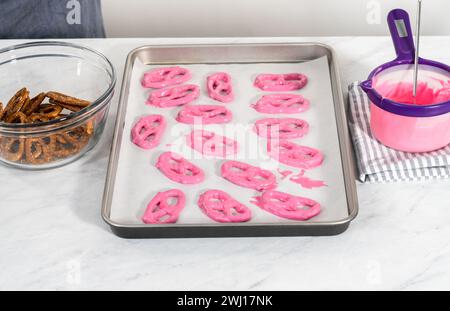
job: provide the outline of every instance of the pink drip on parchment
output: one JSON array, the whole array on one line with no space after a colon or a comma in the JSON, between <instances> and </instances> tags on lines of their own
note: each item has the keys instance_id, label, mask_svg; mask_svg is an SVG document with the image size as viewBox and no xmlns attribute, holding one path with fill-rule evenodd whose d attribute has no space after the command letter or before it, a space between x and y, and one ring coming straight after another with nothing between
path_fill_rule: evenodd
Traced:
<instances>
[{"instance_id":1,"label":"pink drip on parchment","mask_svg":"<svg viewBox=\"0 0 450 311\"><path fill-rule=\"evenodd\" d=\"M283 180L287 178L287 177L293 173L293 171L287 170L283 170L279 169L277 170L280 175L281 175L281 179Z\"/></svg>"},{"instance_id":2,"label":"pink drip on parchment","mask_svg":"<svg viewBox=\"0 0 450 311\"><path fill-rule=\"evenodd\" d=\"M306 170L302 170L299 174L295 175L289 179L291 181L298 184L302 187L308 189L318 188L326 186L325 182L318 180L314 180L304 176Z\"/></svg>"}]
</instances>

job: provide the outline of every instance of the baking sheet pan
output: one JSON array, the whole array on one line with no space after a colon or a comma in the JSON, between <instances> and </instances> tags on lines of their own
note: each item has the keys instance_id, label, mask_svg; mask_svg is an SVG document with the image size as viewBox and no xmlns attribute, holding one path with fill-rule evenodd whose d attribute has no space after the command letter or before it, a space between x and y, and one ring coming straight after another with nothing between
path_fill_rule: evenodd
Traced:
<instances>
[{"instance_id":1,"label":"baking sheet pan","mask_svg":"<svg viewBox=\"0 0 450 311\"><path fill-rule=\"evenodd\" d=\"M116 234L126 237L180 237L203 236L318 235L336 234L344 231L357 212L357 204L342 96L332 50L324 46L312 44L289 44L285 45L255 45L144 47L131 52L127 60L113 146L105 189L103 208L103 216ZM296 143L317 148L323 152L326 160L322 166L307 173L308 177L325 181L328 186L311 190L304 189L286 179L280 180L278 190L315 199L323 205L321 214L305 223L282 219L266 212L249 203L250 198L258 192L238 187L224 180L218 173L220 165L224 160L203 160L202 156L185 147L184 136L192 129L187 125L179 125L174 119L178 109L160 109L143 104L150 91L141 87L139 82L145 70L167 65L181 64L193 73L193 79L188 82L200 85L203 94L194 104L220 104L207 97L205 90L206 77L213 72L224 71L232 75L236 101L226 105L235 115L233 122L245 125L263 117L276 117L257 113L249 106L265 93L252 86L254 78L259 73L303 72L311 79L308 86L299 92L311 101L311 109L307 112L292 116L306 120L310 123L310 132L306 137L295 140ZM216 224L203 214L196 204L199 193L212 188L225 190L235 198L252 209L253 217L250 222L242 224ZM146 225L139 221L149 200L159 191L171 188L183 189L187 196L187 204L176 225ZM181 186L166 179L153 165L161 152L171 150L180 153L205 170L208 182L193 186ZM158 149L151 151L143 151L132 144L129 138L131 128L139 117L151 113L163 114L168 121L170 134L165 135ZM249 145L262 146L261 140L250 130L243 138L238 159L276 172L276 169L298 171L270 160L264 152L251 152ZM205 126L206 130L224 130L224 126Z\"/></svg>"}]
</instances>

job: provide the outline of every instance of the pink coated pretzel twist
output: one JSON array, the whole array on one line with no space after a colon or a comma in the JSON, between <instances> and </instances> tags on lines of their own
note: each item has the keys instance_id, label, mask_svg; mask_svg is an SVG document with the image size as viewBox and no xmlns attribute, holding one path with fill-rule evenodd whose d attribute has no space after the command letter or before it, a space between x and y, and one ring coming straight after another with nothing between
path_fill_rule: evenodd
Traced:
<instances>
[{"instance_id":1,"label":"pink coated pretzel twist","mask_svg":"<svg viewBox=\"0 0 450 311\"><path fill-rule=\"evenodd\" d=\"M304 136L308 133L309 129L309 124L305 121L300 119L290 118L267 118L256 121L254 129L257 134L262 137L268 138L291 139L299 138Z\"/></svg>"},{"instance_id":2,"label":"pink coated pretzel twist","mask_svg":"<svg viewBox=\"0 0 450 311\"><path fill-rule=\"evenodd\" d=\"M147 104L162 108L172 107L184 105L190 103L196 99L200 96L200 89L198 86L191 84L176 86L175 87L163 89L152 92L147 101Z\"/></svg>"},{"instance_id":3,"label":"pink coated pretzel twist","mask_svg":"<svg viewBox=\"0 0 450 311\"><path fill-rule=\"evenodd\" d=\"M265 192L260 197L255 197L253 203L268 212L277 216L288 219L302 221L307 220L319 214L321 210L320 204L313 200L273 190Z\"/></svg>"},{"instance_id":4,"label":"pink coated pretzel twist","mask_svg":"<svg viewBox=\"0 0 450 311\"><path fill-rule=\"evenodd\" d=\"M238 150L238 145L236 141L226 137L218 135L213 132L211 132L204 130L193 130L187 137L187 144L193 149L204 155L219 157L226 157L227 155L236 154Z\"/></svg>"},{"instance_id":5,"label":"pink coated pretzel twist","mask_svg":"<svg viewBox=\"0 0 450 311\"><path fill-rule=\"evenodd\" d=\"M234 161L228 161L223 163L221 167L221 173L222 177L235 184L244 187L254 189L258 191L263 191L275 188L277 184L275 175L269 171L265 170L259 168L242 162Z\"/></svg>"},{"instance_id":6,"label":"pink coated pretzel twist","mask_svg":"<svg viewBox=\"0 0 450 311\"><path fill-rule=\"evenodd\" d=\"M257 103L251 106L256 110L261 113L275 114L282 113L291 114L298 113L306 111L309 107L309 101L300 95L288 94L272 94L263 96Z\"/></svg>"},{"instance_id":7,"label":"pink coated pretzel twist","mask_svg":"<svg viewBox=\"0 0 450 311\"><path fill-rule=\"evenodd\" d=\"M221 102L228 103L234 100L234 96L231 81L230 75L224 72L220 72L212 75L208 76L207 81L207 89L209 97L216 100Z\"/></svg>"},{"instance_id":8,"label":"pink coated pretzel twist","mask_svg":"<svg viewBox=\"0 0 450 311\"><path fill-rule=\"evenodd\" d=\"M186 160L182 156L172 152L166 152L161 154L155 166L167 177L173 181L183 184L197 184L202 182L205 178L203 170Z\"/></svg>"},{"instance_id":9,"label":"pink coated pretzel twist","mask_svg":"<svg viewBox=\"0 0 450 311\"><path fill-rule=\"evenodd\" d=\"M252 215L250 209L244 205L234 199L226 193L220 190L208 190L199 197L198 204L200 208L207 216L215 221L223 223L233 223L246 222L250 220Z\"/></svg>"},{"instance_id":10,"label":"pink coated pretzel twist","mask_svg":"<svg viewBox=\"0 0 450 311\"><path fill-rule=\"evenodd\" d=\"M299 90L306 86L308 79L305 75L298 73L290 73L286 74L261 74L257 76L255 80L254 85L264 91L288 91Z\"/></svg>"},{"instance_id":11,"label":"pink coated pretzel twist","mask_svg":"<svg viewBox=\"0 0 450 311\"><path fill-rule=\"evenodd\" d=\"M166 125L166 121L162 115L150 115L141 118L132 129L131 133L132 135L132 142L138 146L144 149L150 149L155 147L159 144Z\"/></svg>"},{"instance_id":12,"label":"pink coated pretzel twist","mask_svg":"<svg viewBox=\"0 0 450 311\"><path fill-rule=\"evenodd\" d=\"M320 166L323 162L323 157L322 153L318 150L313 148L298 145L289 141L283 140L278 142L272 141L268 141L268 152L271 157L277 160L281 163L294 167L305 169L311 169Z\"/></svg>"},{"instance_id":13,"label":"pink coated pretzel twist","mask_svg":"<svg viewBox=\"0 0 450 311\"><path fill-rule=\"evenodd\" d=\"M184 107L178 114L176 120L179 122L189 124L216 124L227 123L232 120L232 112L224 107L220 106L212 105L200 105L190 106L190 105Z\"/></svg>"},{"instance_id":14,"label":"pink coated pretzel twist","mask_svg":"<svg viewBox=\"0 0 450 311\"><path fill-rule=\"evenodd\" d=\"M173 67L158 68L145 73L143 78L141 82L143 87L148 88L155 88L157 89L169 86L183 83L187 81L191 78L191 73L187 69L180 67L177 66Z\"/></svg>"},{"instance_id":15,"label":"pink coated pretzel twist","mask_svg":"<svg viewBox=\"0 0 450 311\"><path fill-rule=\"evenodd\" d=\"M160 192L150 201L142 218L142 221L147 224L159 224L176 223L178 219L179 215L185 206L185 196L183 192L177 189L174 189L163 192ZM176 200L175 203L171 203L172 198Z\"/></svg>"}]
</instances>

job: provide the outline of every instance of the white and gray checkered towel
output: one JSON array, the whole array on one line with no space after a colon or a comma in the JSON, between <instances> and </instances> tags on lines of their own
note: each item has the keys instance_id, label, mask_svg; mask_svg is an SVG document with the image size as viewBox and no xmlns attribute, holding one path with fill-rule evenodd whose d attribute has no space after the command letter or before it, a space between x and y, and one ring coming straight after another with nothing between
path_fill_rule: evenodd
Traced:
<instances>
[{"instance_id":1,"label":"white and gray checkered towel","mask_svg":"<svg viewBox=\"0 0 450 311\"><path fill-rule=\"evenodd\" d=\"M440 150L427 153L409 153L397 151L387 147L378 142L374 137L370 129L370 101L357 82L349 85L350 130L356 155L359 174L359 178L361 182L377 182L416 181L450 178L450 145Z\"/></svg>"}]
</instances>

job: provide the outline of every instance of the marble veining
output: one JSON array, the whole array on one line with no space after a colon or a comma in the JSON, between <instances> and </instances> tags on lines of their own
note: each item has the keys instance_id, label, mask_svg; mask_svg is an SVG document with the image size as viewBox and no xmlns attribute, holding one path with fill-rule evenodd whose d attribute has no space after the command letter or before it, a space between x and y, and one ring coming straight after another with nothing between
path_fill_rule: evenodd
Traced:
<instances>
[{"instance_id":1,"label":"marble veining","mask_svg":"<svg viewBox=\"0 0 450 311\"><path fill-rule=\"evenodd\" d=\"M450 289L450 180L416 183L357 185L361 212L345 234L334 237L148 240L124 240L113 235L100 217L100 208L119 90L126 54L133 48L148 44L319 41L332 45L338 54L344 91L350 82L365 79L372 68L393 58L394 51L389 37L377 37L286 38L170 39L132 39L74 40L100 50L112 60L118 72L119 80L104 135L96 148L80 160L63 168L39 172L26 172L0 166L0 290L22 289L29 290L135 289L160 290L266 290L397 289L401 290ZM450 37L422 37L422 56L450 64ZM20 41L2 40L0 48Z\"/></svg>"}]
</instances>

